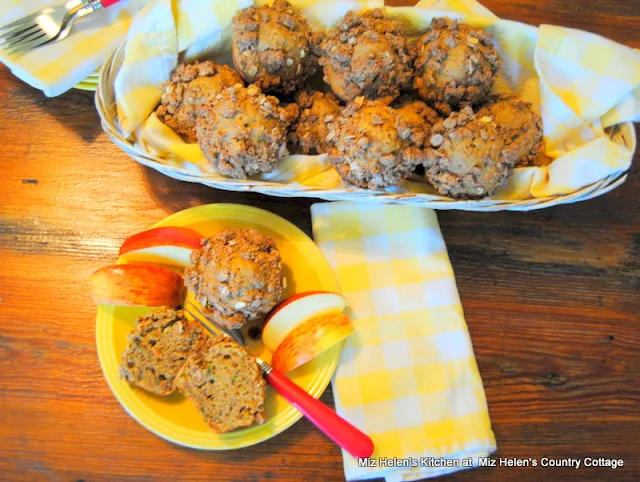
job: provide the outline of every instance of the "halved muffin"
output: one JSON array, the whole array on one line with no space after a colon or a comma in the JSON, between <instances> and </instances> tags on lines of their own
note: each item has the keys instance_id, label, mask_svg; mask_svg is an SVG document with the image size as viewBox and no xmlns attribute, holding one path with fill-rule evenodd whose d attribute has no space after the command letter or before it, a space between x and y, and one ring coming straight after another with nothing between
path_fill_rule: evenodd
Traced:
<instances>
[{"instance_id":1,"label":"halved muffin","mask_svg":"<svg viewBox=\"0 0 640 482\"><path fill-rule=\"evenodd\" d=\"M161 308L137 319L135 329L130 332L128 336L129 344L123 353L120 374L124 380L143 389L158 395L169 395L175 390L174 380L178 372L185 363L192 349L196 346L202 335L200 326L184 317L182 310L175 310L168 308Z\"/></svg>"},{"instance_id":2,"label":"halved muffin","mask_svg":"<svg viewBox=\"0 0 640 482\"><path fill-rule=\"evenodd\" d=\"M241 428L264 423L267 419L265 406L266 384L256 360L247 350L223 336L208 337L190 356L176 378L176 385L181 392L194 403L209 426L217 433L225 433Z\"/></svg>"}]
</instances>

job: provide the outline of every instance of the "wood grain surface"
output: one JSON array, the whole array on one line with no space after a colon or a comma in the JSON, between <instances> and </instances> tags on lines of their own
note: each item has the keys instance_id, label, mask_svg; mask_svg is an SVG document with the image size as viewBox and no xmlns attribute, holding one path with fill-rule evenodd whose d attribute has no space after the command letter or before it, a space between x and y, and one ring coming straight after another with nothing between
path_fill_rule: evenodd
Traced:
<instances>
[{"instance_id":1,"label":"wood grain surface","mask_svg":"<svg viewBox=\"0 0 640 482\"><path fill-rule=\"evenodd\" d=\"M304 419L287 431L264 444L233 452L204 452L178 447L151 434L126 414L109 390L99 368L94 339L95 310L88 293L90 273L114 259L122 239L181 209L206 203L229 202L259 206L289 219L310 234L310 200L277 198L219 191L170 179L135 163L111 143L102 132L91 94L74 90L52 100L14 78L6 68L0 68L0 479L24 481L171 480L244 481L282 479L297 481L343 481L341 453ZM438 214L453 265L486 392L499 450L497 456L526 458L603 457L624 459L623 468L480 468L439 479L453 481L640 480L640 314L640 159L637 154L627 182L617 190L593 200L529 213L472 213L443 211ZM486 5L501 17L537 24L550 23L585 29L640 48L640 2L623 0L486 0ZM330 388L321 399L333 405Z\"/></svg>"}]
</instances>

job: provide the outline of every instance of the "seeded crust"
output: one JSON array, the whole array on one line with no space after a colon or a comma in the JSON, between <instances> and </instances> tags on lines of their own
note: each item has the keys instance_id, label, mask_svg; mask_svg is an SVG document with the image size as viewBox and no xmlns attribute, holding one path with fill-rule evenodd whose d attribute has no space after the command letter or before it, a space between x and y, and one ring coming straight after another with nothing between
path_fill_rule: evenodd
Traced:
<instances>
[{"instance_id":1,"label":"seeded crust","mask_svg":"<svg viewBox=\"0 0 640 482\"><path fill-rule=\"evenodd\" d=\"M209 103L203 106L203 116L197 119L197 127L196 131L198 143L204 155L221 174L234 178L242 179L261 173L271 172L276 166L278 161L289 154L286 143L287 139L287 128L297 118L299 111L297 104L289 104L286 108L280 107L278 98L267 96L254 84L244 88L240 83L224 90L211 99Z\"/></svg>"},{"instance_id":2,"label":"seeded crust","mask_svg":"<svg viewBox=\"0 0 640 482\"><path fill-rule=\"evenodd\" d=\"M232 329L239 328L247 322L262 318L277 304L283 292L284 284L280 255L274 241L251 228L237 230L221 229L216 236L204 240L202 249L193 251L191 257L192 267L185 271L185 283L188 289L192 290L201 304L206 315Z\"/></svg>"},{"instance_id":3,"label":"seeded crust","mask_svg":"<svg viewBox=\"0 0 640 482\"><path fill-rule=\"evenodd\" d=\"M425 131L429 129L428 121L412 110L410 116L405 112L400 112L377 100L369 100L359 97L353 102L348 103L334 122L330 122L327 140L331 142L328 152L328 158L343 179L357 186L374 189L396 185L411 174L415 167L425 160L422 143L425 139ZM416 118L423 121L415 122Z\"/></svg>"},{"instance_id":4,"label":"seeded crust","mask_svg":"<svg viewBox=\"0 0 640 482\"><path fill-rule=\"evenodd\" d=\"M169 308L162 308L137 319L135 329L130 332L128 336L129 344L123 353L121 366L119 370L122 378L128 382L150 392L160 395L167 395L172 393L175 388L174 383L176 375L185 362L192 349L197 345L202 333L199 325L185 318L181 310L175 311Z\"/></svg>"},{"instance_id":5,"label":"seeded crust","mask_svg":"<svg viewBox=\"0 0 640 482\"><path fill-rule=\"evenodd\" d=\"M209 426L217 433L225 433L241 428L264 423L267 419L265 404L266 390L266 383L254 358L244 348L222 336L208 338L191 354L176 378L176 385L183 394L193 402Z\"/></svg>"},{"instance_id":6,"label":"seeded crust","mask_svg":"<svg viewBox=\"0 0 640 482\"><path fill-rule=\"evenodd\" d=\"M502 60L493 45L489 34L483 30L445 18L433 18L429 30L417 41L417 55L415 66L414 88L425 101L445 115L451 113L454 108L481 103L487 98L494 83L495 77L502 64Z\"/></svg>"},{"instance_id":7,"label":"seeded crust","mask_svg":"<svg viewBox=\"0 0 640 482\"><path fill-rule=\"evenodd\" d=\"M304 154L321 154L326 152L328 148L328 144L326 139L329 132L328 124L333 121L338 114L341 108L337 98L332 93L327 93L308 91L301 91L297 96L297 103L301 109L300 116L296 124L294 124L290 137L297 152Z\"/></svg>"},{"instance_id":8,"label":"seeded crust","mask_svg":"<svg viewBox=\"0 0 640 482\"><path fill-rule=\"evenodd\" d=\"M350 10L339 24L329 31L320 45L321 56L319 62L324 71L324 79L338 97L345 101L351 101L360 96L390 102L398 96L402 90L411 88L413 62L416 50L409 44L401 26L397 21L385 19L382 9L371 9L358 14Z\"/></svg>"},{"instance_id":9,"label":"seeded crust","mask_svg":"<svg viewBox=\"0 0 640 482\"><path fill-rule=\"evenodd\" d=\"M409 95L406 95L401 97L391 106L396 110L398 131L402 133L409 129L410 133L409 140L418 147L428 146L431 128L436 123L443 120L437 112L429 107L426 103Z\"/></svg>"},{"instance_id":10,"label":"seeded crust","mask_svg":"<svg viewBox=\"0 0 640 482\"><path fill-rule=\"evenodd\" d=\"M179 64L172 74L171 80L163 85L163 92L160 105L157 107L156 114L161 121L176 132L190 142L196 142L196 119L202 115L202 107L209 98L217 94L225 88L244 82L239 74L226 65L217 65L210 61L202 62L197 61L191 64Z\"/></svg>"},{"instance_id":11,"label":"seeded crust","mask_svg":"<svg viewBox=\"0 0 640 482\"><path fill-rule=\"evenodd\" d=\"M508 157L503 156L504 139L497 124L493 118L476 116L471 107L467 106L458 113L453 113L446 119L433 127L430 141L435 150L427 151L428 159L424 167L428 167L426 174L429 181L441 194L457 198L477 199L491 195L504 184L512 173L514 161Z\"/></svg>"},{"instance_id":12,"label":"seeded crust","mask_svg":"<svg viewBox=\"0 0 640 482\"><path fill-rule=\"evenodd\" d=\"M293 92L304 85L307 77L317 70L317 60L313 52L319 39L317 34L313 34L307 22L292 5L285 0L275 0L271 7L267 6L252 7L242 11L232 19L232 53L234 65L248 83L256 84L265 91L275 91L287 94Z\"/></svg>"},{"instance_id":13,"label":"seeded crust","mask_svg":"<svg viewBox=\"0 0 640 482\"><path fill-rule=\"evenodd\" d=\"M483 105L476 115L480 118L485 117L491 117L499 127L505 141L503 152L506 158L514 162L517 167L533 166L538 165L542 151L543 134L541 117L531 110L532 105L510 94L504 94L492 97L487 104Z\"/></svg>"}]
</instances>

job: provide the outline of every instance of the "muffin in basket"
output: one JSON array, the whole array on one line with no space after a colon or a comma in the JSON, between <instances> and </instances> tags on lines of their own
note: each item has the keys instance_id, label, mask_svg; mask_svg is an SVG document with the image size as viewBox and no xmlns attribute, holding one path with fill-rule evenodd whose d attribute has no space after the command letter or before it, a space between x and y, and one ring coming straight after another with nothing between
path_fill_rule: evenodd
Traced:
<instances>
[{"instance_id":1,"label":"muffin in basket","mask_svg":"<svg viewBox=\"0 0 640 482\"><path fill-rule=\"evenodd\" d=\"M328 152L329 160L344 180L359 187L377 189L397 185L410 175L417 166L425 161L424 145L429 127L429 110L420 110L418 106L405 106L403 110L397 110L378 100L366 100L361 96L341 110L340 115L330 124L327 138L331 143Z\"/></svg>"},{"instance_id":2,"label":"muffin in basket","mask_svg":"<svg viewBox=\"0 0 640 482\"><path fill-rule=\"evenodd\" d=\"M511 157L504 155L505 138L492 117L480 117L474 114L473 109L468 106L459 111L452 113L445 120L434 125L430 141L434 150L427 150L428 155L426 176L429 181L441 194L457 198L477 199L491 195L502 186L513 171L514 161Z\"/></svg>"},{"instance_id":3,"label":"muffin in basket","mask_svg":"<svg viewBox=\"0 0 640 482\"><path fill-rule=\"evenodd\" d=\"M163 85L163 92L160 103L156 110L156 114L161 121L190 142L196 142L196 119L203 114L202 108L207 102L209 98L219 93L224 89L243 82L239 74L226 65L219 65L210 61L196 62L189 64L180 64L171 75L171 80Z\"/></svg>"},{"instance_id":4,"label":"muffin in basket","mask_svg":"<svg viewBox=\"0 0 640 482\"><path fill-rule=\"evenodd\" d=\"M415 67L414 87L420 96L433 107L445 114L464 105L474 105L482 102L487 98L494 83L496 75L502 64L501 58L492 43L488 32L453 20L442 18L434 18L428 30L418 40Z\"/></svg>"},{"instance_id":5,"label":"muffin in basket","mask_svg":"<svg viewBox=\"0 0 640 482\"><path fill-rule=\"evenodd\" d=\"M200 147L204 155L221 174L234 178L241 179L261 173L271 172L282 158L289 154L287 147L288 128L298 116L298 105L290 104L285 108L281 107L278 98L271 96L265 96L256 84L245 88L239 83L212 97L202 108L202 116L197 119L196 136Z\"/></svg>"},{"instance_id":6,"label":"muffin in basket","mask_svg":"<svg viewBox=\"0 0 640 482\"><path fill-rule=\"evenodd\" d=\"M478 111L477 116L481 118L486 117L492 118L499 127L505 142L504 155L514 161L517 167L533 166L539 164L542 153L542 142L543 138L542 121L539 115L533 112L531 104L524 101L511 94L503 94L498 96L494 96Z\"/></svg>"},{"instance_id":7,"label":"muffin in basket","mask_svg":"<svg viewBox=\"0 0 640 482\"><path fill-rule=\"evenodd\" d=\"M360 96L372 99L379 99L388 103L397 97L401 91L410 89L412 80L412 68L415 52L407 39L401 26L397 21L386 18L380 8L357 13L350 10L337 25L329 31L320 45L321 58L319 62L323 67L325 81L336 95L344 101L351 101Z\"/></svg>"},{"instance_id":8,"label":"muffin in basket","mask_svg":"<svg viewBox=\"0 0 640 482\"><path fill-rule=\"evenodd\" d=\"M303 86L308 76L314 73L317 68L317 61L314 54L319 37L312 33L308 23L292 5L285 0L275 0L272 6L251 7L238 13L232 20L232 54L235 67L247 82L255 84L263 90L269 92L291 93Z\"/></svg>"},{"instance_id":9,"label":"muffin in basket","mask_svg":"<svg viewBox=\"0 0 640 482\"><path fill-rule=\"evenodd\" d=\"M337 98L331 93L325 93L317 91L309 91L305 90L298 93L296 100L300 110L300 115L298 120L292 127L290 137L296 151L305 154L321 154L327 152L329 145L327 138L329 131L328 125L336 118L341 108Z\"/></svg>"}]
</instances>

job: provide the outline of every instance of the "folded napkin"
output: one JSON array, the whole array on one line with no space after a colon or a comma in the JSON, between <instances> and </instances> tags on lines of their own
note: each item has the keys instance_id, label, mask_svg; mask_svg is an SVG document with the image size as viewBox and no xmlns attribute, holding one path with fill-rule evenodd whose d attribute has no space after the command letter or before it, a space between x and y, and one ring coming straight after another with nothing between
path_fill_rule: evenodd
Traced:
<instances>
[{"instance_id":1,"label":"folded napkin","mask_svg":"<svg viewBox=\"0 0 640 482\"><path fill-rule=\"evenodd\" d=\"M587 32L545 25L539 28L498 18L474 0L423 0L414 7L384 7L387 15L401 20L412 36L425 31L434 16L448 16L487 29L492 35L505 63L496 85L497 92L512 92L532 103L543 119L547 164L539 167L518 168L505 186L494 195L493 199L525 199L567 194L630 168L635 143L629 148L611 140L604 129L615 124L640 120L640 52ZM239 10L253 3L249 0L211 0L211 14L201 16L188 9L193 2L183 1L172 11L169 0L159 0L146 8L136 20L129 35L127 52L115 85L119 120L122 129L140 147L186 175L204 175L211 179L222 178L204 157L198 145L185 143L181 138L159 121L153 112L160 99L162 82L167 80L179 60L202 58L229 63L231 18ZM294 155L283 158L273 173L256 176L255 179L289 184L341 189L347 187L325 156ZM349 1L291 0L316 29L331 28L349 9L358 10L383 6L383 0ZM396 192L419 192L434 200L442 198L427 182L414 180L402 186L387 189Z\"/></svg>"},{"instance_id":2,"label":"folded napkin","mask_svg":"<svg viewBox=\"0 0 640 482\"><path fill-rule=\"evenodd\" d=\"M59 95L69 90L99 68L114 49L124 41L134 15L146 2L142 0L123 0L122 2L103 10L95 12L79 20L67 38L63 41L36 49L20 57L11 57L0 49L0 61L8 67L17 77L51 97ZM10 23L52 4L65 5L65 0L4 0L0 13L0 26Z\"/></svg>"},{"instance_id":3,"label":"folded napkin","mask_svg":"<svg viewBox=\"0 0 640 482\"><path fill-rule=\"evenodd\" d=\"M389 482L413 480L445 474L477 464L479 457L486 457L496 449L484 393L446 248L434 210L404 206L349 202L313 204L311 208L314 239L336 273L343 293L349 303L348 311L356 331L346 340L332 384L337 412L373 438L376 449L372 457L378 467L361 467L362 463L343 451L346 479L353 480L383 477ZM380 466L386 462L417 465L413 467L388 468Z\"/></svg>"}]
</instances>

